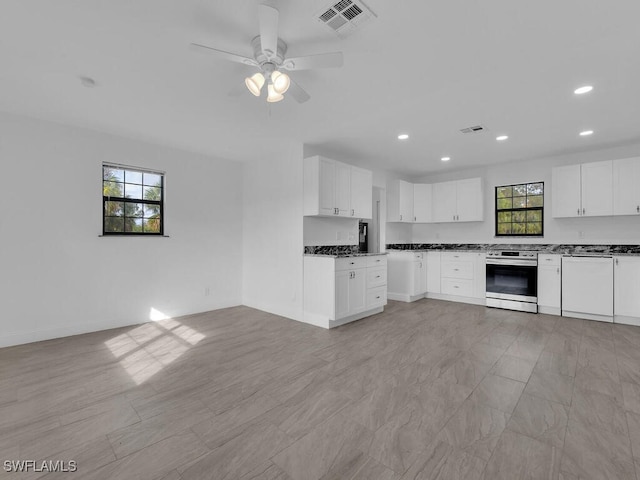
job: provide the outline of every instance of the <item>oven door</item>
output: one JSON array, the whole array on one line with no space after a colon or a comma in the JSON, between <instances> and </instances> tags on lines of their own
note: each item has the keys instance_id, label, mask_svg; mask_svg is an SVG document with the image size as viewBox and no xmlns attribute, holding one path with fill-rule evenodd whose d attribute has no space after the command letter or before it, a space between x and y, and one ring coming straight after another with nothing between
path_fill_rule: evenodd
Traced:
<instances>
[{"instance_id":1,"label":"oven door","mask_svg":"<svg viewBox=\"0 0 640 480\"><path fill-rule=\"evenodd\" d=\"M537 303L537 262L511 261L508 263L495 260L493 261L487 261L486 270L486 297L500 299L521 301Z\"/></svg>"}]
</instances>

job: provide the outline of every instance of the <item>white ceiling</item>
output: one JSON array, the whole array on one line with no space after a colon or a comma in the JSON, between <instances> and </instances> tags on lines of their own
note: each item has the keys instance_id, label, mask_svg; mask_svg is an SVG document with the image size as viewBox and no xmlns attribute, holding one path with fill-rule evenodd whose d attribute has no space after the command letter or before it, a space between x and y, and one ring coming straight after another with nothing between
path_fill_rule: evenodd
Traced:
<instances>
[{"instance_id":1,"label":"white ceiling","mask_svg":"<svg viewBox=\"0 0 640 480\"><path fill-rule=\"evenodd\" d=\"M406 174L419 174L640 141L640 2L636 0L542 0L526 2L510 0L364 0L379 17L343 41L312 17L326 3L315 0L280 0L280 37L288 43L290 56L344 51L344 68L295 72L290 75L312 95L311 101L299 105L290 98L273 106L244 92L239 98L227 95L253 69L189 51L188 44L198 42L251 57L250 40L258 33L257 0L3 0L0 19L0 110L86 127L237 160L258 158L276 153L283 142L302 142L370 166ZM482 123L490 132L463 136L458 129ZM591 83L595 91L581 98L573 94L574 88ZM93 77L99 85L91 90L80 85L79 76ZM579 137L577 132L588 128L596 131L592 137ZM505 144L494 141L501 132L511 136ZM405 143L395 139L401 131L412 135ZM453 158L447 165L439 161L444 154Z\"/></svg>"}]
</instances>

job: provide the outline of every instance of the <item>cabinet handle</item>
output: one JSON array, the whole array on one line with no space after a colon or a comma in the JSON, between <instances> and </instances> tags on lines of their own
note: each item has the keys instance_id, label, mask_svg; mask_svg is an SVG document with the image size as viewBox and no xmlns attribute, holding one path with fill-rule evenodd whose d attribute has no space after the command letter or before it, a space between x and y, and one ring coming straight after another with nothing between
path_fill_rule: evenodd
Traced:
<instances>
[{"instance_id":1,"label":"cabinet handle","mask_svg":"<svg viewBox=\"0 0 640 480\"><path fill-rule=\"evenodd\" d=\"M403 217L401 213L400 215L400 219L402 222Z\"/></svg>"},{"instance_id":2,"label":"cabinet handle","mask_svg":"<svg viewBox=\"0 0 640 480\"><path fill-rule=\"evenodd\" d=\"M379 275L374 278L381 278L381 276Z\"/></svg>"},{"instance_id":3,"label":"cabinet handle","mask_svg":"<svg viewBox=\"0 0 640 480\"><path fill-rule=\"evenodd\" d=\"M417 219L418 218L414 216L414 223Z\"/></svg>"},{"instance_id":4,"label":"cabinet handle","mask_svg":"<svg viewBox=\"0 0 640 480\"><path fill-rule=\"evenodd\" d=\"M455 221L455 215L453 215L453 221Z\"/></svg>"},{"instance_id":5,"label":"cabinet handle","mask_svg":"<svg viewBox=\"0 0 640 480\"><path fill-rule=\"evenodd\" d=\"M552 261L552 259L548 258L544 259L547 261Z\"/></svg>"},{"instance_id":6,"label":"cabinet handle","mask_svg":"<svg viewBox=\"0 0 640 480\"><path fill-rule=\"evenodd\" d=\"M354 262L350 262L351 265L354 265L356 263Z\"/></svg>"},{"instance_id":7,"label":"cabinet handle","mask_svg":"<svg viewBox=\"0 0 640 480\"><path fill-rule=\"evenodd\" d=\"M557 268L557 274L561 273L560 272L560 268L558 266Z\"/></svg>"},{"instance_id":8,"label":"cabinet handle","mask_svg":"<svg viewBox=\"0 0 640 480\"><path fill-rule=\"evenodd\" d=\"M379 262L380 262L380 259L378 259L374 261Z\"/></svg>"},{"instance_id":9,"label":"cabinet handle","mask_svg":"<svg viewBox=\"0 0 640 480\"><path fill-rule=\"evenodd\" d=\"M380 296L376 296L376 299L380 299Z\"/></svg>"},{"instance_id":10,"label":"cabinet handle","mask_svg":"<svg viewBox=\"0 0 640 480\"><path fill-rule=\"evenodd\" d=\"M639 206L638 205L636 209L638 213L640 213L640 205Z\"/></svg>"},{"instance_id":11,"label":"cabinet handle","mask_svg":"<svg viewBox=\"0 0 640 480\"><path fill-rule=\"evenodd\" d=\"M619 265L619 259L616 258L615 263L617 265Z\"/></svg>"},{"instance_id":12,"label":"cabinet handle","mask_svg":"<svg viewBox=\"0 0 640 480\"><path fill-rule=\"evenodd\" d=\"M351 212L351 216L354 216L354 209L352 209Z\"/></svg>"},{"instance_id":13,"label":"cabinet handle","mask_svg":"<svg viewBox=\"0 0 640 480\"><path fill-rule=\"evenodd\" d=\"M454 288L458 289L459 287L460 286L454 285Z\"/></svg>"},{"instance_id":14,"label":"cabinet handle","mask_svg":"<svg viewBox=\"0 0 640 480\"><path fill-rule=\"evenodd\" d=\"M584 216L585 212L585 208L582 209L582 213Z\"/></svg>"},{"instance_id":15,"label":"cabinet handle","mask_svg":"<svg viewBox=\"0 0 640 480\"><path fill-rule=\"evenodd\" d=\"M419 267L422 268L423 267L422 262L420 262Z\"/></svg>"},{"instance_id":16,"label":"cabinet handle","mask_svg":"<svg viewBox=\"0 0 640 480\"><path fill-rule=\"evenodd\" d=\"M577 214L580 215L580 208L577 209Z\"/></svg>"}]
</instances>

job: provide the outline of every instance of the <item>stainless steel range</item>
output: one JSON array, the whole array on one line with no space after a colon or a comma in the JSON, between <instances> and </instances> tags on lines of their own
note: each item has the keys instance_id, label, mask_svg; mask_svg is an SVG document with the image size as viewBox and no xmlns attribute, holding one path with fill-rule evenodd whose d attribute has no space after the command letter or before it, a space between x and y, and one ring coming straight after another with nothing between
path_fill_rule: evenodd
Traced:
<instances>
[{"instance_id":1,"label":"stainless steel range","mask_svg":"<svg viewBox=\"0 0 640 480\"><path fill-rule=\"evenodd\" d=\"M487 253L486 266L486 306L491 307L537 313L537 251L494 251Z\"/></svg>"}]
</instances>

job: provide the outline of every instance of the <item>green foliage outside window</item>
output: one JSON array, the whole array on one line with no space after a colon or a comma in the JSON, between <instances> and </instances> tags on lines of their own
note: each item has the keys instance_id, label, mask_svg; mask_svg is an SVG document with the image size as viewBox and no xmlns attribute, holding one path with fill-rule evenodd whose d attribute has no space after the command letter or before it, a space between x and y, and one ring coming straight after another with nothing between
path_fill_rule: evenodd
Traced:
<instances>
[{"instance_id":1,"label":"green foliage outside window","mask_svg":"<svg viewBox=\"0 0 640 480\"><path fill-rule=\"evenodd\" d=\"M543 236L544 182L531 183L496 187L496 236Z\"/></svg>"}]
</instances>

